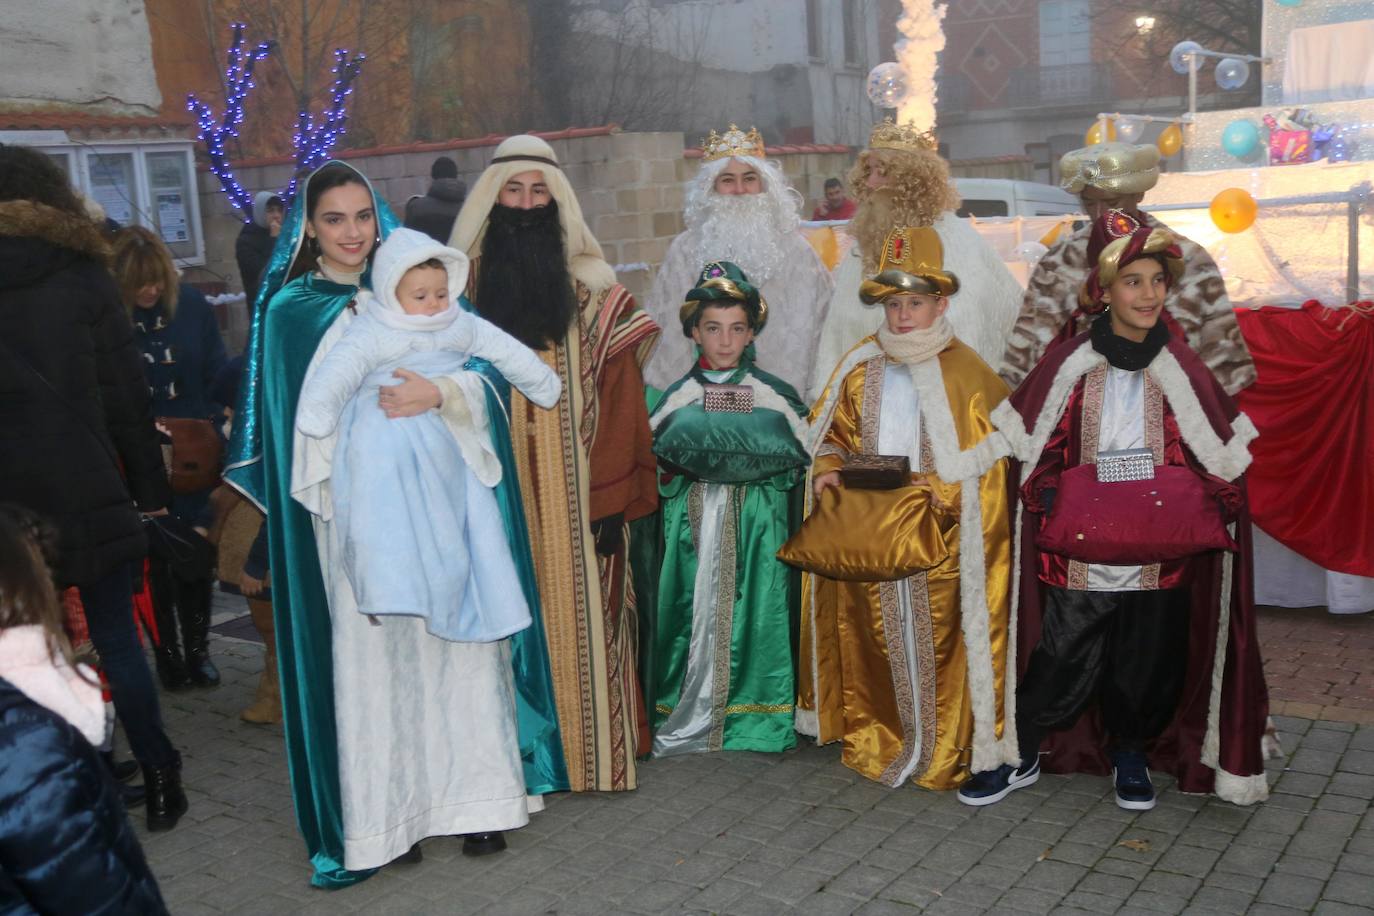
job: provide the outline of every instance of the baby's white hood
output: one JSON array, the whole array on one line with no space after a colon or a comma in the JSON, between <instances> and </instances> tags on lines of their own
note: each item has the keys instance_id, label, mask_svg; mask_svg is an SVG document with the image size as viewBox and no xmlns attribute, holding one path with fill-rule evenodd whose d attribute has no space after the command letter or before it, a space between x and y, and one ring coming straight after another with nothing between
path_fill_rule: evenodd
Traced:
<instances>
[{"instance_id":1,"label":"baby's white hood","mask_svg":"<svg viewBox=\"0 0 1374 916\"><path fill-rule=\"evenodd\" d=\"M448 247L420 232L405 228L394 229L377 250L372 267L372 284L369 310L387 325L406 330L438 329L450 325L461 311L458 301L466 288L470 262L462 251ZM447 272L450 308L433 316L407 315L401 307L396 294L399 282L407 270L430 259L437 259L443 263Z\"/></svg>"}]
</instances>

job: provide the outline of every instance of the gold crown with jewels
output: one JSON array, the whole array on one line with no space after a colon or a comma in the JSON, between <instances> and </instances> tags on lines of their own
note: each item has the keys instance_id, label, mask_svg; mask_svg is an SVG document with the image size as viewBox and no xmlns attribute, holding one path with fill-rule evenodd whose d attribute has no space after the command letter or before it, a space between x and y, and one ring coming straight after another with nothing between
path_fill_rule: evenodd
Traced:
<instances>
[{"instance_id":1,"label":"gold crown with jewels","mask_svg":"<svg viewBox=\"0 0 1374 916\"><path fill-rule=\"evenodd\" d=\"M702 144L704 162L710 162L719 159L737 156L751 156L759 158L765 158L765 144L757 129L753 127L746 133L732 123L723 134L719 134L713 129Z\"/></svg>"},{"instance_id":2,"label":"gold crown with jewels","mask_svg":"<svg viewBox=\"0 0 1374 916\"><path fill-rule=\"evenodd\" d=\"M933 128L922 132L911 122L899 125L894 122L893 118L889 117L873 127L868 144L870 149L889 149L909 151L934 151L938 149L938 140Z\"/></svg>"}]
</instances>

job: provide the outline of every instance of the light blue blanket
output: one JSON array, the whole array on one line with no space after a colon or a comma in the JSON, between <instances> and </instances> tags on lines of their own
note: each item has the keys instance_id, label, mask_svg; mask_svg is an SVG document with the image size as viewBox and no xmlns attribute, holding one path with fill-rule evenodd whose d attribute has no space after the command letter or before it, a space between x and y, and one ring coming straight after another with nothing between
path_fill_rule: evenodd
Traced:
<instances>
[{"instance_id":1,"label":"light blue blanket","mask_svg":"<svg viewBox=\"0 0 1374 916\"><path fill-rule=\"evenodd\" d=\"M378 404L378 387L398 383L392 372L402 365L398 362L371 371L340 417L332 470L332 497L336 521L345 537L346 572L362 612L371 615L410 615L424 617L430 634L453 641L480 642L500 640L529 626L532 621L505 538L502 517L493 491L478 480L462 456L459 445L439 414L432 411L410 418L388 419ZM464 353L440 350L406 354L403 367L430 378L457 373L469 357Z\"/></svg>"}]
</instances>

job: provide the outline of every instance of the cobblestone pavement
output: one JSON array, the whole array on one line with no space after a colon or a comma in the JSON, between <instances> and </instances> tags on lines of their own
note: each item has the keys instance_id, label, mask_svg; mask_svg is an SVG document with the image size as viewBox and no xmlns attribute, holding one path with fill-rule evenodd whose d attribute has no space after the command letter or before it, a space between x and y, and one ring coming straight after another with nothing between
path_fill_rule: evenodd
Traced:
<instances>
[{"instance_id":1,"label":"cobblestone pavement","mask_svg":"<svg viewBox=\"0 0 1374 916\"><path fill-rule=\"evenodd\" d=\"M1323 609L1290 609L1266 608L1260 614L1260 634L1272 705L1276 712L1306 718L1374 724L1374 614L1330 615Z\"/></svg>"},{"instance_id":2,"label":"cobblestone pavement","mask_svg":"<svg viewBox=\"0 0 1374 916\"><path fill-rule=\"evenodd\" d=\"M1138 815L1115 807L1106 777L1048 776L997 805L974 811L947 795L910 788L888 790L843 768L836 747L806 747L778 756L738 753L669 758L641 765L639 791L622 795L558 796L522 830L509 834L509 852L477 860L464 858L453 838L427 839L422 864L390 866L359 886L331 893L312 889L286 783L280 729L243 725L236 714L249 699L262 658L259 645L221 636L212 647L226 679L221 689L165 697L170 733L184 750L190 813L173 832L141 838L173 913L402 913L567 914L699 912L738 914L807 913L1154 913L1158 912L1374 914L1374 726L1279 716L1285 759L1270 762L1274 793L1267 804L1247 809L1179 793L1162 778L1158 808ZM226 602L216 620L235 613Z\"/></svg>"}]
</instances>

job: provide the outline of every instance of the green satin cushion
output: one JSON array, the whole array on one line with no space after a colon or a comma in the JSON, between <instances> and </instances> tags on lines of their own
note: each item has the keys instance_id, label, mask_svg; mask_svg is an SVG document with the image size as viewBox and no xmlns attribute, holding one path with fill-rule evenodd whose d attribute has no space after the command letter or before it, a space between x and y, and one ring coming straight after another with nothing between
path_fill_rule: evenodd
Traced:
<instances>
[{"instance_id":1,"label":"green satin cushion","mask_svg":"<svg viewBox=\"0 0 1374 916\"><path fill-rule=\"evenodd\" d=\"M750 413L706 412L699 402L676 409L663 420L655 431L653 450L665 467L699 480L720 483L741 483L763 479L807 465L809 459L803 446L797 439L786 417L778 411L757 407Z\"/></svg>"}]
</instances>

